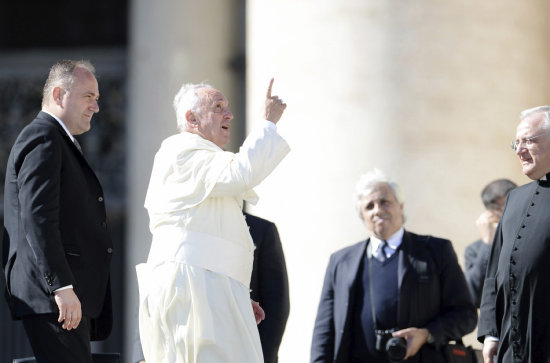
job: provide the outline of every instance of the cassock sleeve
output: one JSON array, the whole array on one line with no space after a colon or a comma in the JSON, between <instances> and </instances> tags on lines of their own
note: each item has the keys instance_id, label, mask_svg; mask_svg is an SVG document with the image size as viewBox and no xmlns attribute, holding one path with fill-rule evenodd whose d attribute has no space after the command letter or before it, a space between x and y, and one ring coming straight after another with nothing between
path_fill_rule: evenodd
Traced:
<instances>
[{"instance_id":1,"label":"cassock sleeve","mask_svg":"<svg viewBox=\"0 0 550 363\"><path fill-rule=\"evenodd\" d=\"M495 237L493 242L483 289L480 310L478 333L478 340L483 343L485 335L490 335L496 337L500 336L499 335L497 327L496 310L496 275L498 267L499 259L503 241L502 234L501 224L500 222L495 233Z\"/></svg>"}]
</instances>

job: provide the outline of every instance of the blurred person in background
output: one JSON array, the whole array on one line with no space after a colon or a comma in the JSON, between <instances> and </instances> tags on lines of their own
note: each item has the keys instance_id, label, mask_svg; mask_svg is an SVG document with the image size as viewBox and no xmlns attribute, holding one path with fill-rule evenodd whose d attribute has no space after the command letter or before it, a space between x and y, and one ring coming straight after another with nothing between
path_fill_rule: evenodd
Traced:
<instances>
[{"instance_id":1,"label":"blurred person in background","mask_svg":"<svg viewBox=\"0 0 550 363\"><path fill-rule=\"evenodd\" d=\"M517 186L515 183L507 179L498 179L490 183L484 187L481 193L481 198L486 210L476 219L476 224L480 234L480 239L467 246L465 253L465 275L471 295L474 300L475 305L479 308L480 304L484 280L492 244L497 226L500 220L508 192Z\"/></svg>"}]
</instances>

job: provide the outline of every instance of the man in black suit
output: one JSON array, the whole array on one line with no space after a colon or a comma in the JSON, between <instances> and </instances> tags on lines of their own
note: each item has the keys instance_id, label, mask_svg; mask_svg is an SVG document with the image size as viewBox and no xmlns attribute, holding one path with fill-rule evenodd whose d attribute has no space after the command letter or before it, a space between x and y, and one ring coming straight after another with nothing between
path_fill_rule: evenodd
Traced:
<instances>
[{"instance_id":1,"label":"man in black suit","mask_svg":"<svg viewBox=\"0 0 550 363\"><path fill-rule=\"evenodd\" d=\"M253 266L250 285L252 299L258 302L265 312L265 318L258 326L264 359L265 363L278 363L278 352L290 310L288 279L284 255L276 224L245 212L245 218L253 241L255 245ZM132 362L145 362L138 331L135 337L134 349Z\"/></svg>"},{"instance_id":2,"label":"man in black suit","mask_svg":"<svg viewBox=\"0 0 550 363\"><path fill-rule=\"evenodd\" d=\"M517 186L515 183L507 179L499 179L491 182L484 187L481 194L481 198L486 210L476 219L476 224L480 233L480 239L468 245L465 251L465 275L469 290L476 306L479 308L481 300L481 296L491 248L497 225L500 220L508 192Z\"/></svg>"},{"instance_id":3,"label":"man in black suit","mask_svg":"<svg viewBox=\"0 0 550 363\"><path fill-rule=\"evenodd\" d=\"M250 214L245 213L246 222L250 228L250 233L255 245L253 266L250 285L252 299L258 302L265 312L265 318L258 326L265 363L276 363L278 359L278 352L290 310L287 270L282 247L278 232L274 223Z\"/></svg>"},{"instance_id":4,"label":"man in black suit","mask_svg":"<svg viewBox=\"0 0 550 363\"><path fill-rule=\"evenodd\" d=\"M550 203L550 106L542 106L523 111L520 115L520 121L512 147L520 160L523 173L533 181L509 192L502 217L496 231L488 266L482 296L478 332L478 339L484 343L483 354L486 363L499 362L550 362L550 356L550 271L550 215L548 207Z\"/></svg>"},{"instance_id":5,"label":"man in black suit","mask_svg":"<svg viewBox=\"0 0 550 363\"><path fill-rule=\"evenodd\" d=\"M93 65L87 61L61 61L52 66L43 91L42 110L33 121L22 130L12 147L7 166L4 200L4 213L3 267L6 280L8 304L14 318L21 319L38 362L66 362L91 363L90 340L104 339L109 335L112 324L112 314L109 275L109 268L113 247L106 229L106 215L102 188L96 176L86 161L74 136L89 131L92 115L98 111L99 90Z\"/></svg>"},{"instance_id":6,"label":"man in black suit","mask_svg":"<svg viewBox=\"0 0 550 363\"><path fill-rule=\"evenodd\" d=\"M469 295L465 279L450 241L435 237L418 235L404 230L403 200L398 186L376 169L363 175L357 185L357 209L370 235L368 239L338 251L332 255L327 269L314 329L311 351L311 362L357 363L362 362L378 363L405 360L409 362L444 363L444 357L438 348L448 340L460 338L474 329L477 318L476 310ZM389 346L385 344L390 341L395 344Z\"/></svg>"}]
</instances>

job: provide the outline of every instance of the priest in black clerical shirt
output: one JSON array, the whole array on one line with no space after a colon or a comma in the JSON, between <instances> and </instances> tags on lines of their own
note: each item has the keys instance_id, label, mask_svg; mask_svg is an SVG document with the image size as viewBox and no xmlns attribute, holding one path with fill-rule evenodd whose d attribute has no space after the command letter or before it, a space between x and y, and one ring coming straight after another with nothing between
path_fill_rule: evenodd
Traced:
<instances>
[{"instance_id":1,"label":"priest in black clerical shirt","mask_svg":"<svg viewBox=\"0 0 550 363\"><path fill-rule=\"evenodd\" d=\"M534 181L510 191L495 237L488 266L482 297L478 333L478 339L484 343L483 354L486 363L501 362L550 362L550 187L550 106L543 106L523 111L520 116L520 122L517 128L516 140L511 144L521 163L523 173Z\"/></svg>"}]
</instances>

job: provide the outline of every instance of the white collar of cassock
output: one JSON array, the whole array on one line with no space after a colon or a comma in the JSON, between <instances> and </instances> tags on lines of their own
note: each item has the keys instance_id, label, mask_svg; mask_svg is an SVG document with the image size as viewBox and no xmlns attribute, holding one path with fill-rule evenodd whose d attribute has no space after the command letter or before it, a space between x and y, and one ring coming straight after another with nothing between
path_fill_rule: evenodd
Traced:
<instances>
[{"instance_id":1,"label":"white collar of cassock","mask_svg":"<svg viewBox=\"0 0 550 363\"><path fill-rule=\"evenodd\" d=\"M385 241L389 242L388 243L388 248L385 249L386 257L388 258L393 255L402 242L403 237L404 233L404 228L402 227ZM381 240L374 236L370 237L371 250L373 254L377 258L377 253Z\"/></svg>"},{"instance_id":2,"label":"white collar of cassock","mask_svg":"<svg viewBox=\"0 0 550 363\"><path fill-rule=\"evenodd\" d=\"M546 174L542 176L539 180L544 181L548 180L547 179L547 175Z\"/></svg>"}]
</instances>

